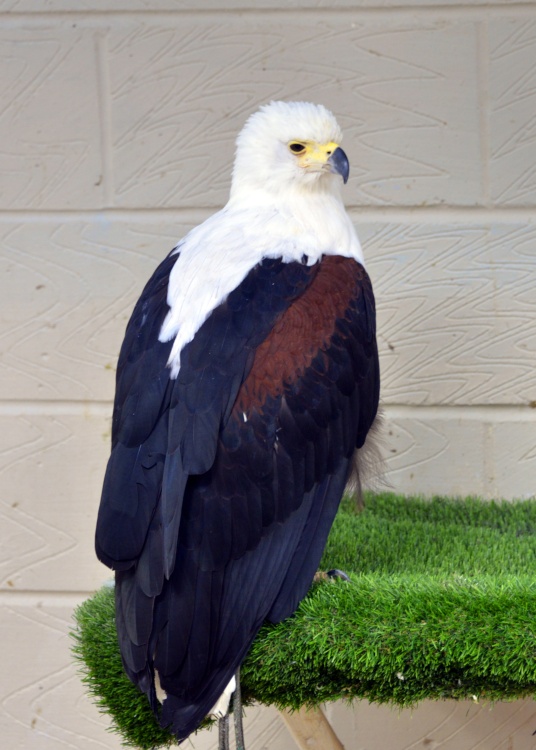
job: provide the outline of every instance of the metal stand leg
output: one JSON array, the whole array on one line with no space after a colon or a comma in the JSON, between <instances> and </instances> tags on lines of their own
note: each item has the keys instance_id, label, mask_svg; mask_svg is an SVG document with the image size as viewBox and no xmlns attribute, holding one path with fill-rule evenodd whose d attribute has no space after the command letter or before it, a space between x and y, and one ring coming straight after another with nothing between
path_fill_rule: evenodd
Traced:
<instances>
[{"instance_id":1,"label":"metal stand leg","mask_svg":"<svg viewBox=\"0 0 536 750\"><path fill-rule=\"evenodd\" d=\"M236 750L245 750L243 726L242 703L241 697L240 674L240 668L237 669L236 676L236 687L233 698L233 712L236 743Z\"/></svg>"},{"instance_id":2,"label":"metal stand leg","mask_svg":"<svg viewBox=\"0 0 536 750\"><path fill-rule=\"evenodd\" d=\"M218 745L218 750L230 750L229 739L229 714L227 713L226 715L218 720L218 736L219 740Z\"/></svg>"}]
</instances>

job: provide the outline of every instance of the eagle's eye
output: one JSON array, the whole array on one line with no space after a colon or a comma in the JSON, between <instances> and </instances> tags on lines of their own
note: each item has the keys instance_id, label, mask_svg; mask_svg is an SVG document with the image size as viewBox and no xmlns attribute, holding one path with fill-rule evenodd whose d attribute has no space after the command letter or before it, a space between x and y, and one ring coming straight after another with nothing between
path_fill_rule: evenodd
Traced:
<instances>
[{"instance_id":1,"label":"eagle's eye","mask_svg":"<svg viewBox=\"0 0 536 750\"><path fill-rule=\"evenodd\" d=\"M291 142L289 145L289 150L295 154L299 154L303 153L306 149L305 145L301 143L297 142Z\"/></svg>"}]
</instances>

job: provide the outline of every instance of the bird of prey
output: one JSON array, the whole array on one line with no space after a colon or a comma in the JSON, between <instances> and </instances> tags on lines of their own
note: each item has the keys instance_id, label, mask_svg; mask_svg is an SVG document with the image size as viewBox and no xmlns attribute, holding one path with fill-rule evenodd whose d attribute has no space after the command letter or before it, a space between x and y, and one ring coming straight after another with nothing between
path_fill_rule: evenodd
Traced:
<instances>
[{"instance_id":1,"label":"bird of prey","mask_svg":"<svg viewBox=\"0 0 536 750\"><path fill-rule=\"evenodd\" d=\"M234 676L264 621L276 623L293 614L311 584L342 495L376 416L379 396L379 369L375 330L375 304L359 241L340 196L349 174L348 158L340 146L341 132L332 113L319 104L276 101L251 115L238 136L230 197L225 207L188 233L159 265L144 289L129 321L118 361L111 447L97 523L96 549L99 559L115 571L116 623L123 663L128 677L146 693L159 722L183 741L234 687Z\"/></svg>"}]
</instances>

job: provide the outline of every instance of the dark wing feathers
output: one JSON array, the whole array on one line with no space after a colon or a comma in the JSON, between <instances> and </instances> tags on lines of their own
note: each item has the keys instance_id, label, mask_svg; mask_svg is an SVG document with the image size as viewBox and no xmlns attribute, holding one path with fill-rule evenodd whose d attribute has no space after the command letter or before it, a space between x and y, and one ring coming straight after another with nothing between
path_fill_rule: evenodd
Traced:
<instances>
[{"instance_id":1,"label":"dark wing feathers","mask_svg":"<svg viewBox=\"0 0 536 750\"><path fill-rule=\"evenodd\" d=\"M169 373L165 367L172 347L172 342L163 344L157 339L168 311L167 298L169 275L177 259L178 255L169 255L159 266L147 284L135 307L128 325L118 360L116 380L116 389L112 427L112 449L119 440L125 445L133 446L144 442L153 431L157 420L167 399L165 394L169 384Z\"/></svg>"},{"instance_id":2,"label":"dark wing feathers","mask_svg":"<svg viewBox=\"0 0 536 750\"><path fill-rule=\"evenodd\" d=\"M273 623L278 623L292 614L309 589L325 546L348 476L348 461L343 459L333 474L326 475L313 491L314 495L311 509L288 567L288 572L266 617Z\"/></svg>"},{"instance_id":3,"label":"dark wing feathers","mask_svg":"<svg viewBox=\"0 0 536 750\"><path fill-rule=\"evenodd\" d=\"M140 556L149 526L160 496L165 456L167 451L165 404L169 398L170 384L166 365L173 343L163 344L158 341L159 332L168 311L167 298L169 274L177 258L170 255L159 266L147 284L134 310L128 325L118 361L112 430L112 451L107 468L97 522L96 539L97 556L106 564L117 570L131 567Z\"/></svg>"},{"instance_id":4,"label":"dark wing feathers","mask_svg":"<svg viewBox=\"0 0 536 750\"><path fill-rule=\"evenodd\" d=\"M211 599L210 606L217 611L218 629L212 631L215 637L211 644L212 662L210 671L211 679L206 679L208 665L204 659L196 660L193 655L208 642L203 626L195 630L185 652L183 669L163 681L176 697L170 696L163 706L162 721L173 721L173 729L184 737L195 728L214 704L243 659L283 583L294 553L296 542L301 536L314 500L314 493L309 493L298 510L290 517L287 524L274 524L269 534L263 535L257 548L248 552L225 570L225 585L221 600ZM201 588L197 592L197 597L207 598L214 593ZM161 676L166 665L161 664L157 655L155 665ZM189 688L184 699L184 685L187 680Z\"/></svg>"},{"instance_id":5,"label":"dark wing feathers","mask_svg":"<svg viewBox=\"0 0 536 750\"><path fill-rule=\"evenodd\" d=\"M167 695L160 718L182 739L194 730L222 693L266 617L277 622L293 612L311 583L348 476L352 454L362 445L376 414L378 398L378 369L372 289L364 268L352 260L329 255L315 265L271 259L259 263L202 325L193 340L183 348L178 379L170 380L167 362L172 344L157 341L167 310L167 284L176 256L165 259L143 292L128 327L119 362L113 432L113 448L104 485L96 541L98 556L116 570L116 607L118 632L126 671L157 706L151 673L154 664Z\"/></svg>"}]
</instances>

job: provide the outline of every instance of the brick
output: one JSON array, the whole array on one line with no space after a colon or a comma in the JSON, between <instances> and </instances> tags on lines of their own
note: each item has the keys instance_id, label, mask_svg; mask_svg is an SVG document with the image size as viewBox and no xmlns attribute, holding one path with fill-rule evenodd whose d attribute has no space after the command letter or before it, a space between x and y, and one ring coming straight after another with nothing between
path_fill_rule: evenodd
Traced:
<instances>
[{"instance_id":1,"label":"brick","mask_svg":"<svg viewBox=\"0 0 536 750\"><path fill-rule=\"evenodd\" d=\"M116 203L121 206L219 206L227 200L235 137L248 115L262 103L277 98L314 100L334 109L343 127L352 169L347 195L349 203L365 205L424 205L437 204L472 205L482 202L476 66L476 29L473 22L427 21L422 19L369 21L343 16L302 18L299 25L278 17L225 16L213 22L209 14L201 19L186 18L163 25L124 21L111 29L109 41Z\"/></svg>"},{"instance_id":2,"label":"brick","mask_svg":"<svg viewBox=\"0 0 536 750\"><path fill-rule=\"evenodd\" d=\"M491 20L489 33L490 59L489 83L490 89L490 123L491 157L490 164L491 198L495 205L536 206L536 178L535 174L536 150L536 74L534 63L536 52L536 20L524 19Z\"/></svg>"},{"instance_id":3,"label":"brick","mask_svg":"<svg viewBox=\"0 0 536 750\"><path fill-rule=\"evenodd\" d=\"M19 209L84 208L102 206L104 177L101 156L100 129L94 35L92 30L49 25L29 28L4 27L1 34L0 78L2 82L2 117L0 121L0 202L3 208Z\"/></svg>"},{"instance_id":4,"label":"brick","mask_svg":"<svg viewBox=\"0 0 536 750\"><path fill-rule=\"evenodd\" d=\"M489 429L492 447L487 458L488 483L492 489L492 494L497 497L512 497L522 499L536 497L536 412L532 419L523 425L512 423L503 423L493 424Z\"/></svg>"},{"instance_id":5,"label":"brick","mask_svg":"<svg viewBox=\"0 0 536 750\"><path fill-rule=\"evenodd\" d=\"M335 727L346 750L384 750L389 747L395 750L413 750L417 748L429 748L435 750L471 750L483 748L498 750L533 750L534 705L532 700L493 703L448 700L444 701L422 701L418 706L402 709L360 701L349 705L339 702L326 705L327 715Z\"/></svg>"},{"instance_id":6,"label":"brick","mask_svg":"<svg viewBox=\"0 0 536 750\"><path fill-rule=\"evenodd\" d=\"M455 418L441 417L437 412L432 415L416 411L400 413L395 409L385 408L384 428L380 437L385 457L385 478L388 484L387 489L404 494L430 496L436 495L453 496L463 496L470 495L486 497L487 489L484 460L486 448L485 428L480 419L459 421Z\"/></svg>"},{"instance_id":7,"label":"brick","mask_svg":"<svg viewBox=\"0 0 536 750\"><path fill-rule=\"evenodd\" d=\"M57 604L44 597L31 604L22 605L3 600L0 609L0 627L8 642L24 645L16 648L4 648L3 661L4 667L0 676L0 730L4 746L14 750L48 750L59 747L75 747L79 750L92 750L96 747L117 750L121 747L119 738L106 732L107 721L85 695L83 686L70 655L71 640L68 635L72 622L72 606Z\"/></svg>"},{"instance_id":8,"label":"brick","mask_svg":"<svg viewBox=\"0 0 536 750\"><path fill-rule=\"evenodd\" d=\"M529 224L510 224L486 226L450 223L422 225L416 224L357 225L375 288L378 310L378 338L381 354L382 398L385 403L408 404L527 404L536 398L534 373L536 368L536 299L533 293L533 280L536 269L536 228Z\"/></svg>"},{"instance_id":9,"label":"brick","mask_svg":"<svg viewBox=\"0 0 536 750\"><path fill-rule=\"evenodd\" d=\"M0 423L3 439L0 454L0 473L4 478L1 510L2 520L3 554L0 563L0 588L9 591L31 590L90 591L111 576L110 571L98 562L93 551L94 530L103 477L109 451L111 415L90 416L89 410L85 413L73 414L51 413L16 416L1 415Z\"/></svg>"},{"instance_id":10,"label":"brick","mask_svg":"<svg viewBox=\"0 0 536 750\"><path fill-rule=\"evenodd\" d=\"M3 251L0 266L6 286L0 305L5 326L0 367L0 381L4 395L11 399L51 399L104 400L114 397L115 368L125 328L135 303L151 273L186 231L186 226L171 221L166 225L141 225L134 222L118 223L99 218L95 220L63 223L35 222L0 226Z\"/></svg>"},{"instance_id":11,"label":"brick","mask_svg":"<svg viewBox=\"0 0 536 750\"><path fill-rule=\"evenodd\" d=\"M535 497L536 453L534 449L535 420L530 413L497 412L491 409L483 410L446 409L441 407L419 409L408 407L386 407L380 441L385 459L385 478L391 490L409 495L476 496L486 499L498 498L511 499Z\"/></svg>"},{"instance_id":12,"label":"brick","mask_svg":"<svg viewBox=\"0 0 536 750\"><path fill-rule=\"evenodd\" d=\"M361 0L357 9L355 0L293 0L291 9L287 0L250 0L226 0L225 11L261 9L275 10L304 9L313 10L347 9L355 12L360 9L379 8L392 8L392 9L424 6L431 7L437 6L441 9L450 6L459 6L459 0ZM118 11L118 6L110 0L0 0L0 12L24 12L41 13L63 11L88 11L94 12ZM173 11L179 13L185 10L205 10L222 11L222 0L129 0L122 2L120 10L125 13L133 11ZM519 5L519 0L470 0L473 6Z\"/></svg>"}]
</instances>

